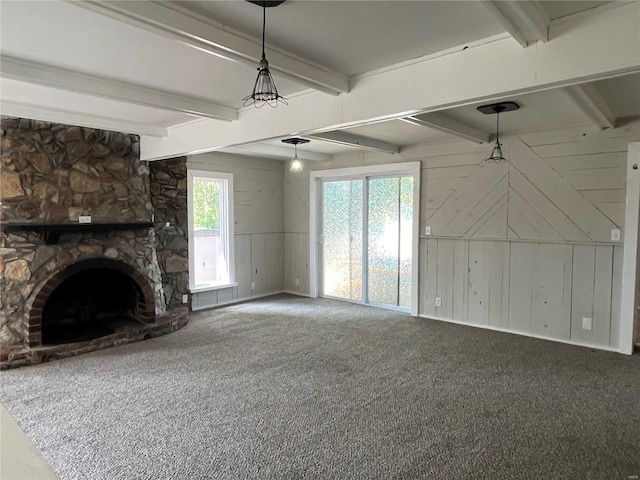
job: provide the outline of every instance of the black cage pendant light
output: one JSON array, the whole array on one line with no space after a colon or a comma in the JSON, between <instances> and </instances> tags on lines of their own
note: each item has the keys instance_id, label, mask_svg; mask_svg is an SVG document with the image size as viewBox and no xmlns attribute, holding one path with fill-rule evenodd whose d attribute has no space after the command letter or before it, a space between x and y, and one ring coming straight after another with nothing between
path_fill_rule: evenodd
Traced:
<instances>
[{"instance_id":1,"label":"black cage pendant light","mask_svg":"<svg viewBox=\"0 0 640 480\"><path fill-rule=\"evenodd\" d=\"M476 109L479 111L486 114L496 114L496 142L490 156L485 161L489 163L502 163L507 161L502 150L502 145L499 140L499 117L500 113L519 109L519 105L514 102L503 102L494 104L481 106Z\"/></svg>"},{"instance_id":2,"label":"black cage pendant light","mask_svg":"<svg viewBox=\"0 0 640 480\"><path fill-rule=\"evenodd\" d=\"M279 94L272 76L269 70L269 65L265 53L266 8L268 6L276 6L284 2L280 1L269 2L265 1L254 1L248 0L249 2L262 6L263 10L262 47L262 56L258 68L258 73L252 93L242 99L245 107L253 104L255 108L260 108L267 104L272 107L276 108L279 102L288 104L286 98Z\"/></svg>"}]
</instances>

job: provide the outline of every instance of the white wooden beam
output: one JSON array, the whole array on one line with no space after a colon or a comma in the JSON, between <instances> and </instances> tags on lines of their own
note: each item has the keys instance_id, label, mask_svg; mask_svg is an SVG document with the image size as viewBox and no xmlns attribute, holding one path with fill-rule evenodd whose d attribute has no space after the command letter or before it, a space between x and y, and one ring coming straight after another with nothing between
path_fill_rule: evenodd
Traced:
<instances>
[{"instance_id":1,"label":"white wooden beam","mask_svg":"<svg viewBox=\"0 0 640 480\"><path fill-rule=\"evenodd\" d=\"M168 129L164 127L146 124L141 123L124 119L118 119L96 115L82 114L54 109L39 107L11 102L0 101L0 109L2 115L46 121L106 130L123 132L154 137L166 137L168 134Z\"/></svg>"},{"instance_id":2,"label":"white wooden beam","mask_svg":"<svg viewBox=\"0 0 640 480\"><path fill-rule=\"evenodd\" d=\"M236 109L187 96L153 89L132 84L87 74L3 55L0 59L0 73L1 77L38 85L52 87L68 91L73 91L135 104L154 107L162 109L228 121L237 120L238 114Z\"/></svg>"},{"instance_id":3,"label":"white wooden beam","mask_svg":"<svg viewBox=\"0 0 640 480\"><path fill-rule=\"evenodd\" d=\"M294 134L300 136L330 130L336 130L384 119L396 119L421 113L436 112L459 106L484 102L608 78L640 71L640 43L637 38L640 27L640 1L624 6L607 10L594 17L580 18L573 23L550 27L550 41L541 48L522 48L510 37L504 37L444 55L429 57L398 68L356 78L351 93L331 97L314 91L295 96L286 108L240 110L238 122L222 122L208 119L178 128L170 128L166 139L141 138L141 155L147 159L165 158L213 150L225 146L258 142L268 138L280 138Z\"/></svg>"},{"instance_id":4,"label":"white wooden beam","mask_svg":"<svg viewBox=\"0 0 640 480\"><path fill-rule=\"evenodd\" d=\"M306 137L322 140L333 143L355 147L367 150L377 151L394 154L400 152L400 146L393 144L362 136L341 131L328 131L330 132L315 133Z\"/></svg>"},{"instance_id":5,"label":"white wooden beam","mask_svg":"<svg viewBox=\"0 0 640 480\"><path fill-rule=\"evenodd\" d=\"M614 128L616 119L608 105L593 84L582 84L565 87L563 91L566 95L583 113L589 117L591 121L601 129Z\"/></svg>"},{"instance_id":6,"label":"white wooden beam","mask_svg":"<svg viewBox=\"0 0 640 480\"><path fill-rule=\"evenodd\" d=\"M478 144L487 143L489 140L489 134L452 119L448 118L441 114L437 113L427 113L401 118L401 120L411 124L441 131Z\"/></svg>"},{"instance_id":7,"label":"white wooden beam","mask_svg":"<svg viewBox=\"0 0 640 480\"><path fill-rule=\"evenodd\" d=\"M496 18L509 33L522 47L526 47L535 41L548 42L548 29L550 21L543 8L538 1L534 0L527 1L481 0L481 1L489 11L493 13Z\"/></svg>"},{"instance_id":8,"label":"white wooden beam","mask_svg":"<svg viewBox=\"0 0 640 480\"><path fill-rule=\"evenodd\" d=\"M167 37L177 39L187 45L223 58L256 66L262 47L261 40L251 38L226 26L214 23L208 19L171 2L141 1L79 0L66 0L73 4ZM269 47L269 63L270 69L316 90L337 95L349 91L349 79L344 75L333 72L329 69L278 48Z\"/></svg>"}]
</instances>

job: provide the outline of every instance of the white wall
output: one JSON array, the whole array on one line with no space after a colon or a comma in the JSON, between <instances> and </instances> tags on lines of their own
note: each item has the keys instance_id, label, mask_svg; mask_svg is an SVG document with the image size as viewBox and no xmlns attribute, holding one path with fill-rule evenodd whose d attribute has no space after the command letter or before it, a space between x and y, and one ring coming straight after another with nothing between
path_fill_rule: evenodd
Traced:
<instances>
[{"instance_id":1,"label":"white wall","mask_svg":"<svg viewBox=\"0 0 640 480\"><path fill-rule=\"evenodd\" d=\"M303 173L284 172L285 224L285 289L308 295L309 170L417 160L422 162L420 232L429 224L433 235L420 237L419 313L425 316L603 348L618 349L622 260L622 242L611 242L611 231L619 228L624 239L626 163L628 143L640 139L640 121L616 129L596 132L591 126L561 130L553 130L503 138L505 151L511 162L501 165L482 163L492 146L458 142L408 148L397 155L366 153L345 156L328 163L307 163ZM582 329L583 317L592 319L592 330ZM442 307L435 307L435 297L442 297ZM291 282L300 278L299 287Z\"/></svg>"},{"instance_id":2,"label":"white wall","mask_svg":"<svg viewBox=\"0 0 640 480\"><path fill-rule=\"evenodd\" d=\"M196 293L192 295L192 309L200 309L280 292L284 290L284 252L285 238L284 234L283 175L283 163L279 161L253 158L216 153L206 153L188 157L187 168L229 173L234 175L234 190L233 195L235 224L234 255L237 286L228 288Z\"/></svg>"}]
</instances>

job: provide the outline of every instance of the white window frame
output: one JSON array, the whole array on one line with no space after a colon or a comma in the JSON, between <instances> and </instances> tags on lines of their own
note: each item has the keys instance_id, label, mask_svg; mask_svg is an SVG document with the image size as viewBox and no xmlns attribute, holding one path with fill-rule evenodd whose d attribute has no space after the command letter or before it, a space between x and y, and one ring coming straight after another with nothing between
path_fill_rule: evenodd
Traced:
<instances>
[{"instance_id":1,"label":"white window frame","mask_svg":"<svg viewBox=\"0 0 640 480\"><path fill-rule=\"evenodd\" d=\"M196 293L206 291L217 290L237 286L235 279L234 243L234 239L233 182L233 176L231 173L210 171L206 170L188 169L187 176L188 234L189 258L189 288L191 293ZM224 194L225 200L225 207L221 213L221 217L220 234L227 236L227 265L229 282L222 284L212 284L196 287L194 282L195 274L195 237L193 203L193 184L194 178L207 178L219 180L224 180L227 182Z\"/></svg>"}]
</instances>

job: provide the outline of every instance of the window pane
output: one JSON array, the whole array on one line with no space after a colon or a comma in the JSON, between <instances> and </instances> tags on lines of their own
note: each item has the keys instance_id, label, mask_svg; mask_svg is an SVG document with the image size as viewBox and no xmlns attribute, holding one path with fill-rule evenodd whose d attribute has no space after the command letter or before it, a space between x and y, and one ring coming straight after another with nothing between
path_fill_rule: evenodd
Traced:
<instances>
[{"instance_id":1,"label":"window pane","mask_svg":"<svg viewBox=\"0 0 640 480\"><path fill-rule=\"evenodd\" d=\"M362 208L363 186L362 180L323 182L323 210L322 214L323 252L323 295L353 300L362 300Z\"/></svg>"},{"instance_id":2,"label":"window pane","mask_svg":"<svg viewBox=\"0 0 640 480\"><path fill-rule=\"evenodd\" d=\"M229 283L227 217L227 180L211 178L194 177L192 188L193 214L193 242L194 270L193 275L195 287Z\"/></svg>"}]
</instances>

